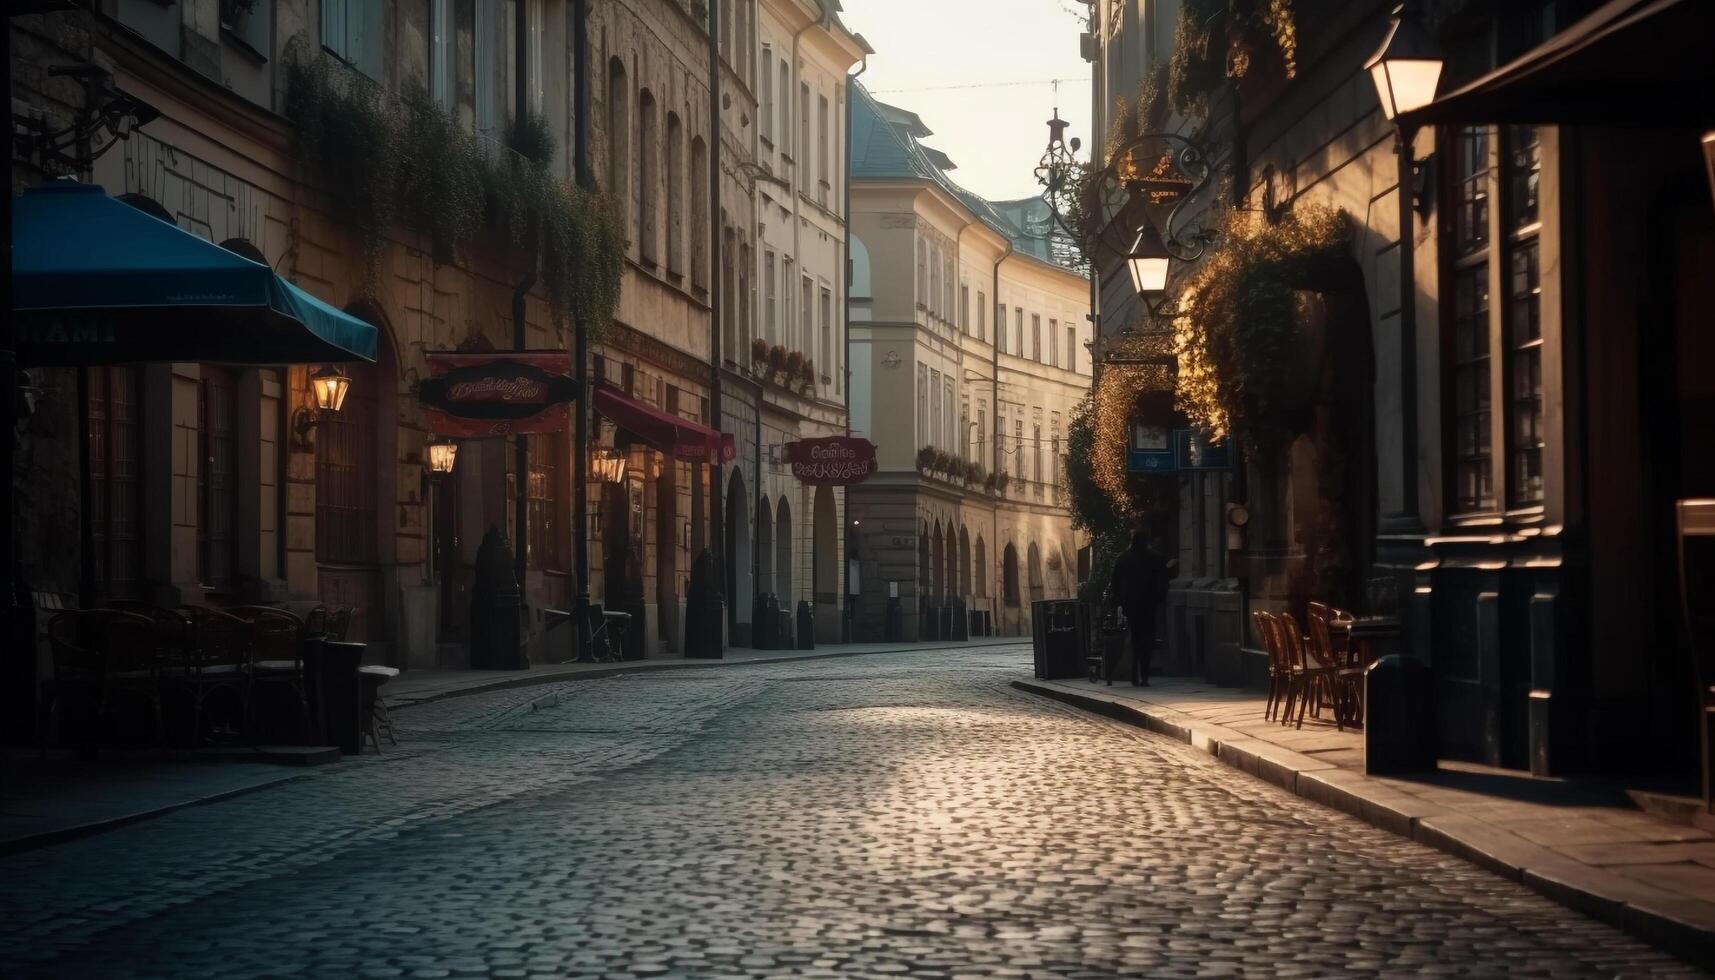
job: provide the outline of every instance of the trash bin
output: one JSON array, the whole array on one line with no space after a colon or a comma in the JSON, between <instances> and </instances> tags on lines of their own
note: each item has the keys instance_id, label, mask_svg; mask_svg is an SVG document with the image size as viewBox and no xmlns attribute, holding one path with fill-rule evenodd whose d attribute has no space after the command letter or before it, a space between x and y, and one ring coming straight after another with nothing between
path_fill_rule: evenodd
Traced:
<instances>
[{"instance_id":1,"label":"trash bin","mask_svg":"<svg viewBox=\"0 0 1715 980\"><path fill-rule=\"evenodd\" d=\"M521 593L513 572L513 555L497 527L490 525L479 547L474 568L470 612L470 664L473 669L498 670L521 670L528 666L522 643L521 626Z\"/></svg>"},{"instance_id":2,"label":"trash bin","mask_svg":"<svg viewBox=\"0 0 1715 980\"><path fill-rule=\"evenodd\" d=\"M1429 666L1411 656L1396 654L1377 659L1365 672L1365 707L1364 711L1365 771L1370 774L1433 772L1437 767L1437 735L1434 700L1435 693L1433 671Z\"/></svg>"},{"instance_id":3,"label":"trash bin","mask_svg":"<svg viewBox=\"0 0 1715 980\"><path fill-rule=\"evenodd\" d=\"M1122 611L1115 606L1110 613L1102 619L1097 639L1096 654L1099 659L1100 675L1110 687L1116 675L1130 669L1129 657L1128 628Z\"/></svg>"},{"instance_id":4,"label":"trash bin","mask_svg":"<svg viewBox=\"0 0 1715 980\"><path fill-rule=\"evenodd\" d=\"M1041 667L1044 680L1083 676L1087 673L1086 654L1087 647L1080 642L1080 632L1078 628L1078 602L1074 600L1044 600L1036 603L1033 612L1039 621L1035 625L1042 649Z\"/></svg>"},{"instance_id":5,"label":"trash bin","mask_svg":"<svg viewBox=\"0 0 1715 980\"><path fill-rule=\"evenodd\" d=\"M801 600L798 605L797 614L797 641L796 648L800 650L813 650L815 646L814 613L810 604L807 600Z\"/></svg>"},{"instance_id":6,"label":"trash bin","mask_svg":"<svg viewBox=\"0 0 1715 980\"><path fill-rule=\"evenodd\" d=\"M889 597L886 604L884 637L886 642L900 642L903 638L903 611L901 601L898 597Z\"/></svg>"},{"instance_id":7,"label":"trash bin","mask_svg":"<svg viewBox=\"0 0 1715 980\"><path fill-rule=\"evenodd\" d=\"M761 593L756 600L756 609L753 619L753 648L761 650L775 650L779 648L779 606L777 598L771 593Z\"/></svg>"},{"instance_id":8,"label":"trash bin","mask_svg":"<svg viewBox=\"0 0 1715 980\"><path fill-rule=\"evenodd\" d=\"M724 606L716 578L717 565L711 551L705 547L693 562L688 590L685 619L685 657L690 658L717 659L723 657L722 640L724 628Z\"/></svg>"}]
</instances>

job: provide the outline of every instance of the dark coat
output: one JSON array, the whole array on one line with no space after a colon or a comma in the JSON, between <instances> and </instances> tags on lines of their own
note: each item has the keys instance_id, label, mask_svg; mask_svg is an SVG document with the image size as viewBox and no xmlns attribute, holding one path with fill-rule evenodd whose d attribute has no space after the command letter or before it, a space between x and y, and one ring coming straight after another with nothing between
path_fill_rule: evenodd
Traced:
<instances>
[{"instance_id":1,"label":"dark coat","mask_svg":"<svg viewBox=\"0 0 1715 980\"><path fill-rule=\"evenodd\" d=\"M1117 558L1113 573L1111 591L1115 603L1126 610L1128 618L1151 614L1165 598L1171 577L1171 572L1165 559L1151 549L1142 540L1134 540L1131 546Z\"/></svg>"}]
</instances>

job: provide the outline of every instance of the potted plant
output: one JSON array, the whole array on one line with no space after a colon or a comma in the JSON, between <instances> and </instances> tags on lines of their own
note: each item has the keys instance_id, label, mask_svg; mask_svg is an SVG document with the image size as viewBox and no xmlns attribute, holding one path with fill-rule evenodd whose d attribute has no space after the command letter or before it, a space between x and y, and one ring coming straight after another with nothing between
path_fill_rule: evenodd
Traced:
<instances>
[{"instance_id":1,"label":"potted plant","mask_svg":"<svg viewBox=\"0 0 1715 980\"><path fill-rule=\"evenodd\" d=\"M784 368L788 378L795 378L801 374L804 361L804 356L801 352L794 350L786 354Z\"/></svg>"},{"instance_id":2,"label":"potted plant","mask_svg":"<svg viewBox=\"0 0 1715 980\"><path fill-rule=\"evenodd\" d=\"M771 376L784 370L787 354L784 347L778 344L769 349L768 363Z\"/></svg>"},{"instance_id":3,"label":"potted plant","mask_svg":"<svg viewBox=\"0 0 1715 980\"><path fill-rule=\"evenodd\" d=\"M1005 494L1010 480L1010 475L1003 470L995 475L995 492L1001 494Z\"/></svg>"},{"instance_id":4,"label":"potted plant","mask_svg":"<svg viewBox=\"0 0 1715 980\"><path fill-rule=\"evenodd\" d=\"M808 394L814 387L816 379L816 373L813 360L806 356L801 369L801 386L804 393Z\"/></svg>"},{"instance_id":5,"label":"potted plant","mask_svg":"<svg viewBox=\"0 0 1715 980\"><path fill-rule=\"evenodd\" d=\"M751 350L753 369L760 371L762 366L767 362L769 355L769 347L765 339L759 337L753 340Z\"/></svg>"},{"instance_id":6,"label":"potted plant","mask_svg":"<svg viewBox=\"0 0 1715 980\"><path fill-rule=\"evenodd\" d=\"M932 470L935 460L936 451L932 447L924 446L919 449L916 455L916 466L919 472L926 475Z\"/></svg>"}]
</instances>

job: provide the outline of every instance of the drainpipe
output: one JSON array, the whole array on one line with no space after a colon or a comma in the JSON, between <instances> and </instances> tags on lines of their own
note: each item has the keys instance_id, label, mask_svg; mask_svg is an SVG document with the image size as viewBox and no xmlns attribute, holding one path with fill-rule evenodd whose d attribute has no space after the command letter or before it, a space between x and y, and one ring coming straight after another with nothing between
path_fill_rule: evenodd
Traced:
<instances>
[{"instance_id":1,"label":"drainpipe","mask_svg":"<svg viewBox=\"0 0 1715 980\"><path fill-rule=\"evenodd\" d=\"M521 600L527 608L528 598L526 583L529 545L528 525L529 446L527 436L519 435L514 438L514 496L515 516L514 573L519 587ZM529 116L528 51L529 20L525 0L515 0L515 106L513 127L515 133ZM513 334L514 349L521 352L526 349L526 318L529 292L537 281L538 239L539 229L532 227L528 269L515 287L512 298Z\"/></svg>"},{"instance_id":2,"label":"drainpipe","mask_svg":"<svg viewBox=\"0 0 1715 980\"><path fill-rule=\"evenodd\" d=\"M578 399L575 409L572 453L574 581L573 624L571 635L575 644L574 655L577 662L594 662L589 615L590 611L588 539L589 523L587 506L590 403L591 391L588 384L588 325L580 321L574 324L574 375L578 382ZM594 189L596 185L589 158L590 68L588 61L588 0L571 0L573 39L574 176L580 188Z\"/></svg>"},{"instance_id":3,"label":"drainpipe","mask_svg":"<svg viewBox=\"0 0 1715 980\"><path fill-rule=\"evenodd\" d=\"M851 259L851 161L852 129L851 108L853 101L852 92L858 78L867 71L867 54L865 54L857 72L847 76L845 90L845 137L843 149L842 172L844 177L842 215L843 228L845 233L842 245L842 320L843 324L842 349L842 372L844 376L846 423L846 436L850 436L852 432L850 416L851 390L851 372L849 368L850 344L850 288L852 276Z\"/></svg>"},{"instance_id":4,"label":"drainpipe","mask_svg":"<svg viewBox=\"0 0 1715 980\"><path fill-rule=\"evenodd\" d=\"M991 450L992 462L991 472L997 481L1001 471L1000 444L1002 426L998 394L999 358L999 341L1005 326L1004 316L997 316L994 333L991 337L991 403L994 425ZM991 273L991 286L993 301L999 310L999 268L1014 251L1014 246L1009 236L1006 240L1006 250L994 261ZM1000 501L1004 496L1004 492L991 506L991 551L997 557L1004 554L1004 549L1000 546L998 528ZM1002 599L1004 605L1004 568L1001 575Z\"/></svg>"},{"instance_id":5,"label":"drainpipe","mask_svg":"<svg viewBox=\"0 0 1715 980\"><path fill-rule=\"evenodd\" d=\"M858 78L867 71L867 54L865 54L857 71L847 76L845 87L845 137L842 150L843 199L841 216L844 233L842 244L842 280L840 313L842 322L841 371L844 387L845 433L848 438L852 435L850 412L852 396L852 374L850 370L850 289L852 277L851 248L851 198L852 94ZM841 554L836 575L836 588L841 588L842 641L851 642L855 624L849 598L849 555L845 554L846 526L840 526L837 544ZM849 510L842 508L843 522L850 520ZM842 488L842 497L847 496Z\"/></svg>"},{"instance_id":6,"label":"drainpipe","mask_svg":"<svg viewBox=\"0 0 1715 980\"><path fill-rule=\"evenodd\" d=\"M723 424L721 364L722 245L721 200L722 113L719 13L720 0L708 0L709 70L709 91L710 135L708 159L709 201L708 213L710 242L708 275L710 314L709 330L710 410L715 430L720 430ZM710 461L711 478L710 513L712 532L710 536L718 581L725 569L722 463L718 444ZM730 584L724 582L718 592L725 598Z\"/></svg>"}]
</instances>

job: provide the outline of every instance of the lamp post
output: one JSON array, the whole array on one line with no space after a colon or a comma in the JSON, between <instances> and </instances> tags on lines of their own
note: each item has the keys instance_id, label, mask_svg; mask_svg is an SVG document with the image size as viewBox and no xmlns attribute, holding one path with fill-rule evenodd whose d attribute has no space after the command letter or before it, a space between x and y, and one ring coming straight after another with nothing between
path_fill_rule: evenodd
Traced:
<instances>
[{"instance_id":1,"label":"lamp post","mask_svg":"<svg viewBox=\"0 0 1715 980\"><path fill-rule=\"evenodd\" d=\"M1417 171L1413 148L1416 127L1401 117L1433 101L1444 63L1435 43L1417 22L1414 3L1402 3L1393 9L1389 30L1380 47L1365 64L1375 86L1384 116L1395 125L1398 166L1398 211L1400 262L1400 387L1402 403L1401 464L1401 510L1392 522L1392 530L1411 533L1421 530L1416 459L1418 452L1417 345L1414 255L1415 240L1414 189Z\"/></svg>"}]
</instances>

